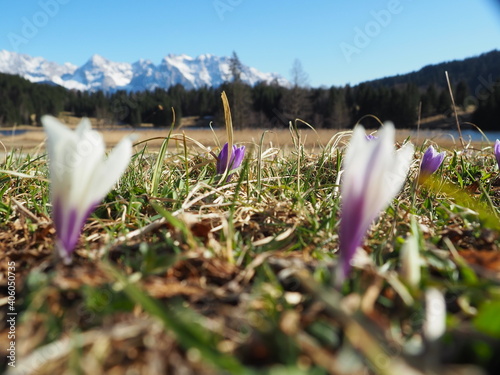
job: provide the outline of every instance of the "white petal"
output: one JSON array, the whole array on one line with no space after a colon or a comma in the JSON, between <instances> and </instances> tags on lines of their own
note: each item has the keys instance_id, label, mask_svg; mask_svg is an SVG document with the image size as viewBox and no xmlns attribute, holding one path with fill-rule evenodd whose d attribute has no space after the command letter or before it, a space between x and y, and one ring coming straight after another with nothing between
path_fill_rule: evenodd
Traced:
<instances>
[{"instance_id":1,"label":"white petal","mask_svg":"<svg viewBox=\"0 0 500 375\"><path fill-rule=\"evenodd\" d=\"M367 141L365 135L365 130L361 125L357 125L354 129L351 139L343 160L344 174L342 178L341 194L345 200L349 200L349 196L359 196L365 188L365 183L366 171L372 155L377 146L377 142L371 141Z\"/></svg>"},{"instance_id":2,"label":"white petal","mask_svg":"<svg viewBox=\"0 0 500 375\"><path fill-rule=\"evenodd\" d=\"M349 145L343 159L344 166L349 165L353 162L352 159L359 154L357 150L361 150L369 143L366 139L365 128L361 125L356 125L353 130L351 138L349 142Z\"/></svg>"},{"instance_id":3,"label":"white petal","mask_svg":"<svg viewBox=\"0 0 500 375\"><path fill-rule=\"evenodd\" d=\"M363 196L365 204L363 208L363 219L366 226L387 206L399 191L404 183L413 157L413 144L407 144L396 153L394 148L395 136L395 130L392 123L386 123L378 133L378 139L367 140L362 126L356 126L344 161L344 172L341 190L343 202L350 202L352 197Z\"/></svg>"},{"instance_id":4,"label":"white petal","mask_svg":"<svg viewBox=\"0 0 500 375\"><path fill-rule=\"evenodd\" d=\"M389 185L393 187L393 194L396 195L402 187L406 179L411 165L413 161L414 151L414 145L410 143L407 143L398 150L397 151L395 156L395 160L390 176L392 183Z\"/></svg>"},{"instance_id":5,"label":"white petal","mask_svg":"<svg viewBox=\"0 0 500 375\"><path fill-rule=\"evenodd\" d=\"M424 336L430 341L434 341L441 337L446 332L446 303L443 294L438 289L430 288L425 292L425 320L423 328Z\"/></svg>"},{"instance_id":6,"label":"white petal","mask_svg":"<svg viewBox=\"0 0 500 375\"><path fill-rule=\"evenodd\" d=\"M401 276L409 285L413 287L417 287L420 282L421 278L420 260L418 238L414 235L410 235L405 242L401 248L400 252L401 272Z\"/></svg>"},{"instance_id":7,"label":"white petal","mask_svg":"<svg viewBox=\"0 0 500 375\"><path fill-rule=\"evenodd\" d=\"M42 124L44 129L47 134L49 146L59 143L62 140L69 138L76 139L75 134L67 126L63 124L56 118L52 116L48 115L44 115L41 119Z\"/></svg>"},{"instance_id":8,"label":"white petal","mask_svg":"<svg viewBox=\"0 0 500 375\"><path fill-rule=\"evenodd\" d=\"M364 175L364 193L366 204L366 210L365 220L371 222L389 203L393 196L388 189L390 182L388 176L388 171L392 167L394 156L394 136L395 132L393 126L389 124L381 129L378 134L378 138L374 140L368 141L368 143L373 143L374 147L370 150L370 154L366 155L367 160L365 168L362 172Z\"/></svg>"},{"instance_id":9,"label":"white petal","mask_svg":"<svg viewBox=\"0 0 500 375\"><path fill-rule=\"evenodd\" d=\"M81 120L75 131L78 137L82 137L85 133L91 131L92 129L91 123L89 119L85 117L81 119Z\"/></svg>"},{"instance_id":10,"label":"white petal","mask_svg":"<svg viewBox=\"0 0 500 375\"><path fill-rule=\"evenodd\" d=\"M63 146L69 143L73 144L76 142L77 138L75 134L63 124L54 117L46 115L41 118L43 127L47 135L47 149L49 156L51 160L51 166L55 161L55 164L60 164L60 162L64 160L65 155L61 153Z\"/></svg>"},{"instance_id":11,"label":"white petal","mask_svg":"<svg viewBox=\"0 0 500 375\"><path fill-rule=\"evenodd\" d=\"M75 148L77 141L77 136L69 129L55 118L47 115L42 117L42 123L47 136L47 149L49 156L49 163L51 183L51 195L58 194L71 191L71 178L68 179L68 174L72 172L67 163L68 159L71 155L71 151Z\"/></svg>"},{"instance_id":12,"label":"white petal","mask_svg":"<svg viewBox=\"0 0 500 375\"><path fill-rule=\"evenodd\" d=\"M395 138L395 130L392 123L386 123L383 128L379 133L379 139L381 139L381 147L377 165L373 167L373 171L371 175L372 179L370 183L371 187L377 187L368 190L368 195L372 198L368 201L380 208L376 209L372 209L376 212L384 209L400 191L406 179L410 165L413 159L414 148L411 143L402 147L399 151L395 152L394 146Z\"/></svg>"},{"instance_id":13,"label":"white petal","mask_svg":"<svg viewBox=\"0 0 500 375\"><path fill-rule=\"evenodd\" d=\"M86 211L89 205L94 204L93 195L94 186L92 182L95 178L95 174L102 168L105 152L105 146L101 134L92 130L87 126L91 123L82 121L79 127L79 139L71 155L72 179L72 187L70 200L73 206L80 207L82 211Z\"/></svg>"},{"instance_id":14,"label":"white petal","mask_svg":"<svg viewBox=\"0 0 500 375\"><path fill-rule=\"evenodd\" d=\"M92 198L94 202L101 200L119 179L126 169L130 161L132 153L132 141L130 137L126 137L120 141L110 153L107 159L103 161L99 168L94 175L91 181Z\"/></svg>"}]
</instances>

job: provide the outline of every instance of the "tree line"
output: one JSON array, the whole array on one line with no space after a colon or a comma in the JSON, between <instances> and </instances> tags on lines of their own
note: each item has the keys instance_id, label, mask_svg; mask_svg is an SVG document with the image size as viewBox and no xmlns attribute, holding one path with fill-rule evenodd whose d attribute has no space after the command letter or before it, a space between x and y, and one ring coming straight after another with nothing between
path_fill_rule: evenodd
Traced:
<instances>
[{"instance_id":1,"label":"tree line","mask_svg":"<svg viewBox=\"0 0 500 375\"><path fill-rule=\"evenodd\" d=\"M166 90L158 89L153 91L135 92L118 91L109 93L76 91L49 84L33 83L14 75L0 74L0 125L30 124L39 125L40 116L48 113L56 115L64 111L73 113L77 117L87 116L99 119L104 124L119 124L137 126L143 123L149 123L155 126L169 126L173 120L172 107L175 112L175 122L179 125L183 116L200 116L202 124L207 126L211 120L215 126L223 126L223 115L220 95L223 90L228 94L235 128L259 127L264 128L286 127L291 120L300 119L317 128L349 128L365 115L373 115L383 121L391 120L400 128L411 128L415 126L419 117L424 118L440 115L451 119L453 114L450 93L446 86L431 83L424 86L411 82L398 82L391 85L378 81L364 83L354 86L319 88L306 87L295 81L287 88L274 83L259 83L253 86L246 85L240 78L240 63L235 53L230 67L233 79L217 87L205 87L189 90L178 84ZM455 103L460 111L472 113L471 120L484 130L498 130L500 115L500 79L489 77L480 87L463 79L452 84ZM362 122L368 126L378 126L368 120Z\"/></svg>"}]
</instances>

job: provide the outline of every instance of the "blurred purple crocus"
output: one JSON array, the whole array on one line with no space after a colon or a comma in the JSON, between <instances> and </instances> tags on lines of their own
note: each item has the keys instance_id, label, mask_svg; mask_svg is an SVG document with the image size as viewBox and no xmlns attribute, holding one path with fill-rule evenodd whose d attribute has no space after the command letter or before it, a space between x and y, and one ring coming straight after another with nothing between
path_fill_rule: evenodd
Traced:
<instances>
[{"instance_id":1,"label":"blurred purple crocus","mask_svg":"<svg viewBox=\"0 0 500 375\"><path fill-rule=\"evenodd\" d=\"M364 128L358 124L354 129L351 140L343 160L343 174L340 187L341 193L341 218L339 234L340 244L340 256L336 279L337 285L343 282L347 276L351 267L350 263L357 249L362 243L363 239L371 224L393 199L402 187L407 176L414 152L414 147L411 143L407 143L396 152L394 147L395 137L395 130L392 123L385 123L375 139L367 139Z\"/></svg>"},{"instance_id":2,"label":"blurred purple crocus","mask_svg":"<svg viewBox=\"0 0 500 375\"><path fill-rule=\"evenodd\" d=\"M495 142L494 147L494 153L498 164L500 169L500 140L497 139Z\"/></svg>"},{"instance_id":3,"label":"blurred purple crocus","mask_svg":"<svg viewBox=\"0 0 500 375\"><path fill-rule=\"evenodd\" d=\"M445 156L445 152L438 153L431 144L427 149L424 154L421 161L419 181L422 182L432 174L439 168L443 161Z\"/></svg>"},{"instance_id":4,"label":"blurred purple crocus","mask_svg":"<svg viewBox=\"0 0 500 375\"><path fill-rule=\"evenodd\" d=\"M220 152L218 156L217 161L216 168L217 174L221 175L225 173L227 168L228 174L226 181L229 181L233 175L230 172L238 168L241 164L244 158L245 152L245 146L238 147L235 145L232 146L232 151L229 162L228 159L228 143L225 143Z\"/></svg>"},{"instance_id":5,"label":"blurred purple crocus","mask_svg":"<svg viewBox=\"0 0 500 375\"><path fill-rule=\"evenodd\" d=\"M132 150L132 142L130 137L125 137L110 153L105 159L105 145L101 135L96 131L92 130L90 120L83 118L74 132L52 116L43 116L41 120L47 136L47 149L49 157L50 184L52 208L52 214L57 236L57 249L65 264L71 263L71 255L78 241L82 229L87 218L121 176L130 162Z\"/></svg>"}]
</instances>

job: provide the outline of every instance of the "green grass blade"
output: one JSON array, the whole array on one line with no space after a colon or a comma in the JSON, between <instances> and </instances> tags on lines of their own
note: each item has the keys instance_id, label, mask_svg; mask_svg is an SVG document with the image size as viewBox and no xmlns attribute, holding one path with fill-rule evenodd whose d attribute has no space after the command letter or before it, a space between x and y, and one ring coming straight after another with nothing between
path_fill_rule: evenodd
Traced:
<instances>
[{"instance_id":1,"label":"green grass blade","mask_svg":"<svg viewBox=\"0 0 500 375\"><path fill-rule=\"evenodd\" d=\"M187 321L186 318L192 316L192 312L186 313L180 306L163 306L157 301L152 298L139 287L133 284L118 270L110 264L106 264L106 268L113 277L123 285L124 291L133 302L139 305L149 314L159 319L167 330L173 332L179 342L185 349L194 348L199 351L203 359L210 363L217 368L227 371L231 374L250 374L251 372L246 369L233 357L228 356L220 352L214 348L214 344L211 338L211 334L198 324L192 321Z\"/></svg>"},{"instance_id":2,"label":"green grass blade","mask_svg":"<svg viewBox=\"0 0 500 375\"><path fill-rule=\"evenodd\" d=\"M162 143L156 161L153 171L152 181L151 185L150 194L154 196L158 193L158 187L163 166L164 157L168 148L169 141L175 124L175 112L173 108L172 109L173 117L169 132L167 136Z\"/></svg>"}]
</instances>

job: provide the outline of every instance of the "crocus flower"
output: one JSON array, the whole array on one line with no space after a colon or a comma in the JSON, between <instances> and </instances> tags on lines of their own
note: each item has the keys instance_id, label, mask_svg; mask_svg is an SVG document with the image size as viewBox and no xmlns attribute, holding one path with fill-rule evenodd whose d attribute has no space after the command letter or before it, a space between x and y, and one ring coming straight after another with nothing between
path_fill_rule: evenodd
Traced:
<instances>
[{"instance_id":1,"label":"crocus flower","mask_svg":"<svg viewBox=\"0 0 500 375\"><path fill-rule=\"evenodd\" d=\"M416 288L420 282L421 278L419 247L418 240L415 235L410 235L402 246L400 251L401 271L401 275L402 279L406 281L411 288Z\"/></svg>"},{"instance_id":2,"label":"crocus flower","mask_svg":"<svg viewBox=\"0 0 500 375\"><path fill-rule=\"evenodd\" d=\"M445 152L438 153L431 144L425 152L422 158L420 169L420 173L419 180L422 182L432 174L439 168L443 161L445 156Z\"/></svg>"},{"instance_id":3,"label":"crocus flower","mask_svg":"<svg viewBox=\"0 0 500 375\"><path fill-rule=\"evenodd\" d=\"M363 239L371 224L386 207L401 189L407 176L414 152L413 144L407 143L396 152L394 147L395 131L393 123L386 123L379 132L377 139L367 140L363 126L355 126L348 148L344 157L343 168L344 169L341 184L341 220L339 233L340 245L340 253L339 266L336 277L337 284L341 283L349 273L351 267L350 262Z\"/></svg>"},{"instance_id":4,"label":"crocus flower","mask_svg":"<svg viewBox=\"0 0 500 375\"><path fill-rule=\"evenodd\" d=\"M500 169L500 140L497 139L495 142L494 147L494 153L498 164Z\"/></svg>"},{"instance_id":5,"label":"crocus flower","mask_svg":"<svg viewBox=\"0 0 500 375\"><path fill-rule=\"evenodd\" d=\"M71 255L77 243L85 221L95 208L124 172L131 158L132 143L129 137L124 138L111 152L105 160L105 145L102 137L98 132L91 129L91 122L87 119L83 119L74 132L52 116L43 116L41 120L47 136L47 147L49 158L49 165L51 188L52 215L57 235L57 248L61 257L66 264L71 263Z\"/></svg>"},{"instance_id":6,"label":"crocus flower","mask_svg":"<svg viewBox=\"0 0 500 375\"><path fill-rule=\"evenodd\" d=\"M217 159L216 169L218 174L224 174L227 168L228 172L237 169L241 164L243 160L245 153L245 146L238 147L235 145L232 146L232 151L229 163L228 162L228 143L225 143L220 152ZM226 181L230 180L232 176L229 172Z\"/></svg>"},{"instance_id":7,"label":"crocus flower","mask_svg":"<svg viewBox=\"0 0 500 375\"><path fill-rule=\"evenodd\" d=\"M423 326L424 337L431 342L435 341L441 337L446 331L446 302L442 293L437 288L429 288L425 293L425 320Z\"/></svg>"}]
</instances>

